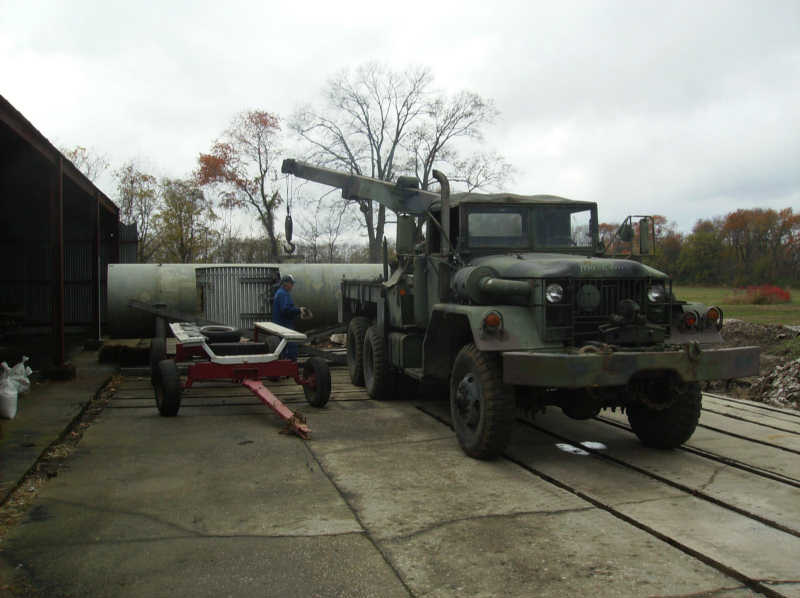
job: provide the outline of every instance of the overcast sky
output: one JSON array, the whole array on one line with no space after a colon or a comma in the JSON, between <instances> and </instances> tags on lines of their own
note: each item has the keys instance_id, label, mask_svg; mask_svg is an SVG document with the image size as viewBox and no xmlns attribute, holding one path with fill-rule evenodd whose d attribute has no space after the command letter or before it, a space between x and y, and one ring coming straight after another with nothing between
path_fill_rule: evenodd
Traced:
<instances>
[{"instance_id":1,"label":"overcast sky","mask_svg":"<svg viewBox=\"0 0 800 598\"><path fill-rule=\"evenodd\" d=\"M206 150L238 110L260 107L287 118L298 105L317 99L326 80L340 70L373 59L397 67L429 65L442 91L472 90L494 101L502 116L487 132L486 145L503 153L518 171L509 189L521 193L548 193L599 203L601 220L617 221L627 213L661 213L688 230L696 219L754 206L800 209L800 0L653 2L621 0L614 2L347 2L109 2L0 0L0 92L56 145L84 145L108 155L115 166L130 158L142 158L159 175L184 176L195 167L197 153ZM106 176L99 184L113 198L114 187Z\"/></svg>"}]
</instances>

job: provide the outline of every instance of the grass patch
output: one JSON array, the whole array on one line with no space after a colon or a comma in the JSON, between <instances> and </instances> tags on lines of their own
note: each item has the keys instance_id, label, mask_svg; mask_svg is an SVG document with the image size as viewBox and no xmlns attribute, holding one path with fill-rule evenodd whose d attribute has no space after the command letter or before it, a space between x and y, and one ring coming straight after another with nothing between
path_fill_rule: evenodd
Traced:
<instances>
[{"instance_id":1,"label":"grass patch","mask_svg":"<svg viewBox=\"0 0 800 598\"><path fill-rule=\"evenodd\" d=\"M790 289L791 299L790 303L768 305L732 304L727 300L735 294L735 288L728 287L685 286L676 285L672 288L677 299L699 302L708 305L716 305L722 308L725 318L734 318L761 324L800 325L800 289Z\"/></svg>"},{"instance_id":2,"label":"grass patch","mask_svg":"<svg viewBox=\"0 0 800 598\"><path fill-rule=\"evenodd\" d=\"M785 341L779 345L774 352L776 354L785 356L792 360L800 358L800 336Z\"/></svg>"}]
</instances>

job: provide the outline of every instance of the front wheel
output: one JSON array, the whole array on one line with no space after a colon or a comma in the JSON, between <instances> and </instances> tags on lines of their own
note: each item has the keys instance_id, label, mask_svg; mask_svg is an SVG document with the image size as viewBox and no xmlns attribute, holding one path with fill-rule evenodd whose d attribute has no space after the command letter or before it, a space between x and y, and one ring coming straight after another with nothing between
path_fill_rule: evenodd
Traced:
<instances>
[{"instance_id":1,"label":"front wheel","mask_svg":"<svg viewBox=\"0 0 800 598\"><path fill-rule=\"evenodd\" d=\"M466 454L476 459L492 459L501 454L510 440L515 416L515 399L510 387L503 384L498 357L494 354L482 352L473 344L467 344L458 353L452 369L450 383L450 402L453 425L460 444Z\"/></svg>"},{"instance_id":2,"label":"front wheel","mask_svg":"<svg viewBox=\"0 0 800 598\"><path fill-rule=\"evenodd\" d=\"M627 417L633 431L645 446L662 449L676 448L688 440L694 432L700 418L702 398L699 384L695 383L672 382L665 385L663 393L670 395L665 397L668 401L663 408L657 403L648 404L638 403L627 408Z\"/></svg>"},{"instance_id":3,"label":"front wheel","mask_svg":"<svg viewBox=\"0 0 800 598\"><path fill-rule=\"evenodd\" d=\"M304 393L307 401L312 407L324 407L327 403L329 399L331 391L331 378L329 368L327 363L324 359L317 357L313 357L304 362L302 373L304 378L309 379L313 379L313 387L309 386L303 386Z\"/></svg>"}]
</instances>

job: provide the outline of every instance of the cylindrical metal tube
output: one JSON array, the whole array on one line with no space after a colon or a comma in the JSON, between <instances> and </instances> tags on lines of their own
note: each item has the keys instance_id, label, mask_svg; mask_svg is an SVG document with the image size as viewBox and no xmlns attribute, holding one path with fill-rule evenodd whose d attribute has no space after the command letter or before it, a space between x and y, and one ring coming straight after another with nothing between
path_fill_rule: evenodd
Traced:
<instances>
[{"instance_id":1,"label":"cylindrical metal tube","mask_svg":"<svg viewBox=\"0 0 800 598\"><path fill-rule=\"evenodd\" d=\"M154 317L128 306L131 299L148 304L163 303L171 310L199 316L200 312L199 298L195 273L195 268L223 267L246 268L277 267L281 275L290 274L297 280L292 295L296 305L310 308L315 316L312 320L296 320L298 329L308 329L338 322L338 304L341 293L340 283L343 278L373 280L380 277L382 268L379 264L252 264L230 265L194 264L110 264L108 270L108 321L112 336L134 338L152 336L154 328Z\"/></svg>"},{"instance_id":2,"label":"cylindrical metal tube","mask_svg":"<svg viewBox=\"0 0 800 598\"><path fill-rule=\"evenodd\" d=\"M462 268L456 272L452 283L453 289L460 298L470 300L475 303L482 304L485 299L485 295L482 290L480 282L485 278L496 276L497 272L493 268L485 266L474 266L470 267Z\"/></svg>"},{"instance_id":3,"label":"cylindrical metal tube","mask_svg":"<svg viewBox=\"0 0 800 598\"><path fill-rule=\"evenodd\" d=\"M528 297L531 291L531 287L526 281L504 279L491 277L483 277L480 282L480 288L483 293L495 296L505 296Z\"/></svg>"}]
</instances>

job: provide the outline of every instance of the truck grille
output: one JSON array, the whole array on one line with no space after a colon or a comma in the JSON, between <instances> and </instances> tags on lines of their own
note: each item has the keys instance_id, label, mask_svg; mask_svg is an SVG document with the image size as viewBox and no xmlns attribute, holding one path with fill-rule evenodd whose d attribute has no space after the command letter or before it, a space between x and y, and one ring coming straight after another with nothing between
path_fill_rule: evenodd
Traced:
<instances>
[{"instance_id":1,"label":"truck grille","mask_svg":"<svg viewBox=\"0 0 800 598\"><path fill-rule=\"evenodd\" d=\"M668 318L671 293L671 281L644 279L563 279L561 280L548 280L545 284L560 283L564 289L564 298L560 304L546 304L545 315L545 339L549 341L563 340L574 344L597 339L599 335L599 326L609 321L609 316L616 312L620 301L627 299L635 301L642 309L650 323L661 324L668 328L669 323ZM664 282L667 298L663 303L651 304L647 298L647 290L651 284Z\"/></svg>"}]
</instances>

